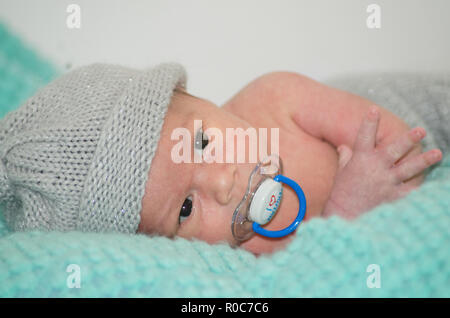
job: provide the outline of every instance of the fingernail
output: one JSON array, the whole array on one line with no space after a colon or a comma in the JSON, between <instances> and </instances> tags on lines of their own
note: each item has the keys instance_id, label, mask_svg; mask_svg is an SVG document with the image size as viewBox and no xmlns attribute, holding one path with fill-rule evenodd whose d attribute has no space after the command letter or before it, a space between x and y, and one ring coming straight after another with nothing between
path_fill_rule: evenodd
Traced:
<instances>
[{"instance_id":1,"label":"fingernail","mask_svg":"<svg viewBox=\"0 0 450 318\"><path fill-rule=\"evenodd\" d=\"M432 153L432 157L435 161L436 160L440 158L440 152L438 151L433 151Z\"/></svg>"},{"instance_id":2,"label":"fingernail","mask_svg":"<svg viewBox=\"0 0 450 318\"><path fill-rule=\"evenodd\" d=\"M438 160L440 156L439 152L437 151L431 151L427 156L429 161L434 162Z\"/></svg>"},{"instance_id":3,"label":"fingernail","mask_svg":"<svg viewBox=\"0 0 450 318\"><path fill-rule=\"evenodd\" d=\"M414 132L414 134L418 137L422 137L423 135L422 131L420 129L416 129Z\"/></svg>"},{"instance_id":4,"label":"fingernail","mask_svg":"<svg viewBox=\"0 0 450 318\"><path fill-rule=\"evenodd\" d=\"M378 109L374 106L372 107L371 107L370 111L370 115L372 118L376 118L378 115Z\"/></svg>"}]
</instances>

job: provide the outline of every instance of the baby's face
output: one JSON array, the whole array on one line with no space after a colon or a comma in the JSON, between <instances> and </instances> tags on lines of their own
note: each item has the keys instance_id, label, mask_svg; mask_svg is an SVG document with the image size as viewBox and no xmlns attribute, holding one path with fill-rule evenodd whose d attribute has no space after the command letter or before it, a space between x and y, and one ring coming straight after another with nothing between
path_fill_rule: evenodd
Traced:
<instances>
[{"instance_id":1,"label":"baby's face","mask_svg":"<svg viewBox=\"0 0 450 318\"><path fill-rule=\"evenodd\" d=\"M196 140L201 139L202 132L194 130L194 120L201 120L203 133L209 126L219 129L225 137L226 128L240 128L246 129L250 127L249 123L241 118L217 106L206 100L175 92L168 110L161 133L160 141L149 172L149 176L142 202L141 221L139 225L138 232L149 234L156 234L171 237L176 236L199 239L212 243L225 241L233 245L235 244L231 231L231 221L234 210L243 197L248 182L248 178L256 163L248 163L249 154L246 154L246 163L236 163L236 157L233 163L220 163L194 162L194 151L200 152L206 147L208 142L194 144ZM182 162L177 164L172 158L173 147L180 142L180 137L171 140L172 131L183 127L189 130L191 137L191 158L190 163ZM204 139L209 138L211 143L211 137L204 135ZM226 149L224 141L224 155Z\"/></svg>"}]
</instances>

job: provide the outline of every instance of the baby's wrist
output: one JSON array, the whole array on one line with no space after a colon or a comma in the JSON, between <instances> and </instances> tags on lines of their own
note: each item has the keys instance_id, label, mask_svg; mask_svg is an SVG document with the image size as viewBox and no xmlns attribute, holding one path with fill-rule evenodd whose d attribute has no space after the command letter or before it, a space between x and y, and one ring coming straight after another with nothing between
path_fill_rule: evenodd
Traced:
<instances>
[{"instance_id":1,"label":"baby's wrist","mask_svg":"<svg viewBox=\"0 0 450 318\"><path fill-rule=\"evenodd\" d=\"M332 197L328 198L328 199L324 209L323 210L322 214L324 217L328 217L334 215L339 215L344 216L348 214L348 212L341 206L334 201Z\"/></svg>"},{"instance_id":2,"label":"baby's wrist","mask_svg":"<svg viewBox=\"0 0 450 318\"><path fill-rule=\"evenodd\" d=\"M355 197L352 197L352 193L349 193L340 187L335 185L331 192L324 209L322 213L323 217L328 217L332 215L337 215L343 218L348 219L353 219L357 217L362 212L361 208L355 201Z\"/></svg>"}]
</instances>

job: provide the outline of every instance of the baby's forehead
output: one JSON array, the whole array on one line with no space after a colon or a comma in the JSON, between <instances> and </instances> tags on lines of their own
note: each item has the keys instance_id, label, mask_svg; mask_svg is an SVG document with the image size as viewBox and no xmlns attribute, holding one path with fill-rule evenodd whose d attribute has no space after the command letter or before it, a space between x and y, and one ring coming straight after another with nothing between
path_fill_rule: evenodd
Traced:
<instances>
[{"instance_id":1,"label":"baby's forehead","mask_svg":"<svg viewBox=\"0 0 450 318\"><path fill-rule=\"evenodd\" d=\"M199 98L197 97L192 95L187 92L184 88L178 87L173 91L176 93L182 94L182 95L191 97L195 98Z\"/></svg>"},{"instance_id":2,"label":"baby's forehead","mask_svg":"<svg viewBox=\"0 0 450 318\"><path fill-rule=\"evenodd\" d=\"M169 138L173 130L177 128L187 128L190 130L194 130L194 120L203 120L205 116L205 112L202 106L203 101L202 99L191 95L185 92L175 92L169 107L168 113L165 118L165 126L163 130L164 135L169 134Z\"/></svg>"}]
</instances>

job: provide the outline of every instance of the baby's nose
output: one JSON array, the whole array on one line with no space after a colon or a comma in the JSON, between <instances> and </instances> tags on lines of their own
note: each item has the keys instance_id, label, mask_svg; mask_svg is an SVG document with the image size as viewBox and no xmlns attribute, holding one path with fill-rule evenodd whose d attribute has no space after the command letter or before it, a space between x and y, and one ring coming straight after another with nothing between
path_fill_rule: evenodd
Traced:
<instances>
[{"instance_id":1,"label":"baby's nose","mask_svg":"<svg viewBox=\"0 0 450 318\"><path fill-rule=\"evenodd\" d=\"M217 164L215 168L211 170L212 176L212 183L210 186L214 196L218 203L225 205L229 203L232 198L232 193L236 183L237 173L237 169L235 165L229 164Z\"/></svg>"}]
</instances>

